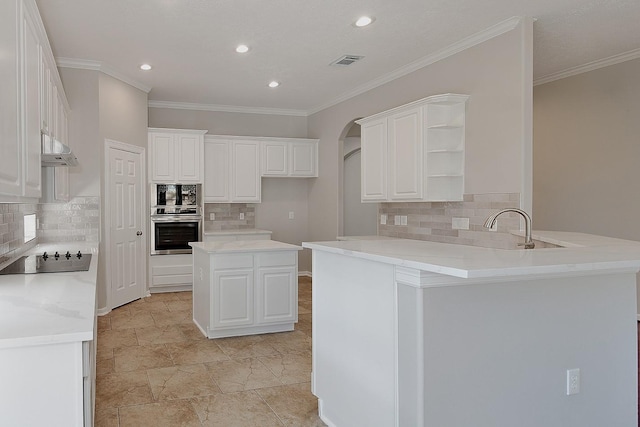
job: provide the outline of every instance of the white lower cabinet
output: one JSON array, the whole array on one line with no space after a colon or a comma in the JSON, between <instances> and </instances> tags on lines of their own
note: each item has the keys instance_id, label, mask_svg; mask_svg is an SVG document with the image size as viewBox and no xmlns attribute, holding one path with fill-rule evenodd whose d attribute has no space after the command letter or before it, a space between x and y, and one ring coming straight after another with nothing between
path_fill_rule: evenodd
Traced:
<instances>
[{"instance_id":1,"label":"white lower cabinet","mask_svg":"<svg viewBox=\"0 0 640 427\"><path fill-rule=\"evenodd\" d=\"M192 273L192 255L188 254L178 254L176 255L160 255L150 256L149 266L150 270L149 276L151 279L149 289L150 293L156 293L182 291L188 291L192 289L193 278Z\"/></svg>"},{"instance_id":2,"label":"white lower cabinet","mask_svg":"<svg viewBox=\"0 0 640 427\"><path fill-rule=\"evenodd\" d=\"M194 288L193 292L194 310L194 321L207 338L215 338L246 335L275 332L292 331L297 320L297 249L275 251L238 253L211 253L201 250L194 250Z\"/></svg>"}]
</instances>

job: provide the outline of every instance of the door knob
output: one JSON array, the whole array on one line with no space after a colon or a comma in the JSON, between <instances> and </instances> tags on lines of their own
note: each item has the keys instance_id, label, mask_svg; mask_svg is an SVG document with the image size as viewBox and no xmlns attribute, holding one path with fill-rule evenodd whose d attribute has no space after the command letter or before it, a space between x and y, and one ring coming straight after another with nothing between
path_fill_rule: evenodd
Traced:
<instances>
[{"instance_id":1,"label":"door knob","mask_svg":"<svg viewBox=\"0 0 640 427\"><path fill-rule=\"evenodd\" d=\"M139 236L143 235L142 234L142 231L137 231L136 235Z\"/></svg>"}]
</instances>

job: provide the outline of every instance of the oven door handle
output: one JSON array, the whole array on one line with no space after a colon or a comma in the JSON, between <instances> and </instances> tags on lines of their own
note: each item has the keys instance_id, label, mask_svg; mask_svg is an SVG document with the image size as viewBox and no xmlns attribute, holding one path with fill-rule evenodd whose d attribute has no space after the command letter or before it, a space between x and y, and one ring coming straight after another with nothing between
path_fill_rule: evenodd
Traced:
<instances>
[{"instance_id":1,"label":"oven door handle","mask_svg":"<svg viewBox=\"0 0 640 427\"><path fill-rule=\"evenodd\" d=\"M151 220L154 222L193 222L202 220L202 216L182 215L151 215Z\"/></svg>"}]
</instances>

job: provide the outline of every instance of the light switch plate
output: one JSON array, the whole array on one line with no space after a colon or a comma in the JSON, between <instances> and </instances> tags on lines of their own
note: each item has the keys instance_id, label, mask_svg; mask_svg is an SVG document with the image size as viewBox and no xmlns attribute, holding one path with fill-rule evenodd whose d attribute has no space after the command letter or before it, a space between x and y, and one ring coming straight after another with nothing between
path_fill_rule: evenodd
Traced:
<instances>
[{"instance_id":1,"label":"light switch plate","mask_svg":"<svg viewBox=\"0 0 640 427\"><path fill-rule=\"evenodd\" d=\"M215 220L215 213L210 213L209 219L212 221Z\"/></svg>"},{"instance_id":2,"label":"light switch plate","mask_svg":"<svg viewBox=\"0 0 640 427\"><path fill-rule=\"evenodd\" d=\"M400 215L395 215L394 218L394 225L401 225L401 220Z\"/></svg>"},{"instance_id":3,"label":"light switch plate","mask_svg":"<svg viewBox=\"0 0 640 427\"><path fill-rule=\"evenodd\" d=\"M295 214L294 211L289 211L288 217L291 221L292 220L295 218Z\"/></svg>"},{"instance_id":4,"label":"light switch plate","mask_svg":"<svg viewBox=\"0 0 640 427\"><path fill-rule=\"evenodd\" d=\"M387 221L387 215L385 214L381 214L380 217L380 224L382 225L386 225Z\"/></svg>"},{"instance_id":5,"label":"light switch plate","mask_svg":"<svg viewBox=\"0 0 640 427\"><path fill-rule=\"evenodd\" d=\"M239 219L242 220L246 219L245 218L245 217L244 213L240 213L239 215Z\"/></svg>"},{"instance_id":6,"label":"light switch plate","mask_svg":"<svg viewBox=\"0 0 640 427\"><path fill-rule=\"evenodd\" d=\"M406 215L402 215L401 218L401 224L399 225L405 225L406 227L407 223L407 217Z\"/></svg>"}]
</instances>

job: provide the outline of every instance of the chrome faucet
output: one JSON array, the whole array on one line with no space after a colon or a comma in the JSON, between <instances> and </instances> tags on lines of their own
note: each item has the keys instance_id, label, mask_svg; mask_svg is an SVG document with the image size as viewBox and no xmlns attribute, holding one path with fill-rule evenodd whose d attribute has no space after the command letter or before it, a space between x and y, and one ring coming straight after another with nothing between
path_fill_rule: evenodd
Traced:
<instances>
[{"instance_id":1,"label":"chrome faucet","mask_svg":"<svg viewBox=\"0 0 640 427\"><path fill-rule=\"evenodd\" d=\"M498 216L504 213L509 212L514 212L520 214L524 218L525 222L525 240L524 244L519 244L519 246L524 246L524 249L534 249L535 245L532 239L531 233L532 225L532 221L530 216L523 210L516 208L506 208L488 217L484 224L484 228L494 228Z\"/></svg>"}]
</instances>

